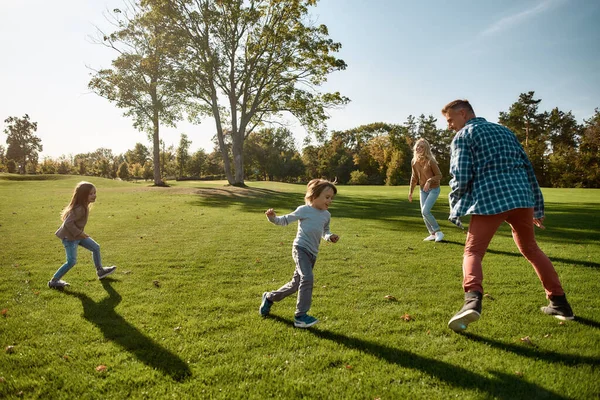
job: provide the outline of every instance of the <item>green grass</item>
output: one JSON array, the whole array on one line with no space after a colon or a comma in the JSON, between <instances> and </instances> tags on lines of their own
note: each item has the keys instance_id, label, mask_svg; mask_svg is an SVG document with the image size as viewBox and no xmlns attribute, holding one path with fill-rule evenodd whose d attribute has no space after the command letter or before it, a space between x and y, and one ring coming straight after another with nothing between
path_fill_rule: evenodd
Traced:
<instances>
[{"instance_id":1,"label":"green grass","mask_svg":"<svg viewBox=\"0 0 600 400\"><path fill-rule=\"evenodd\" d=\"M546 302L542 287L530 265L517 251L507 226L503 226L493 240L484 262L486 296L481 320L469 327L467 334L457 335L447 328L447 320L462 306L461 267L464 233L447 223L447 186L433 209L447 236L443 243L421 242L426 233L416 202L407 202L407 187L341 187L332 207L332 231L342 237L337 244L323 242L315 269L315 286L311 313L322 321L306 331L293 328L294 297L275 304L268 319L257 315L262 292L276 289L292 277L291 245L297 226L279 227L268 223L263 212L271 206L283 214L302 204L304 186L250 181L248 190L226 187L223 182L178 182L166 189L89 177L99 190L86 230L101 246L104 265L118 265L117 273L101 282L96 279L89 252L80 249L78 263L64 278L73 285L62 292L46 288L47 281L64 261L64 248L53 234L59 224L59 216L80 177L19 181L0 178L0 308L7 311L0 319L0 398L219 398L436 399L596 398L600 397L600 190L546 189L547 230L537 232L539 245L553 260L578 319L562 324L538 311ZM520 340L528 335L533 345Z\"/></svg>"}]
</instances>

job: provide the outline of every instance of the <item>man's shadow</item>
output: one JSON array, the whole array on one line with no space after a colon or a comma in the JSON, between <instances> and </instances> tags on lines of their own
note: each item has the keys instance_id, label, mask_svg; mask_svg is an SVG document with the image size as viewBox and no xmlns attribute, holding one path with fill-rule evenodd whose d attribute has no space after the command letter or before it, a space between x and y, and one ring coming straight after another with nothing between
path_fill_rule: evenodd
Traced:
<instances>
[{"instance_id":1,"label":"man's shadow","mask_svg":"<svg viewBox=\"0 0 600 400\"><path fill-rule=\"evenodd\" d=\"M162 372L175 380L180 381L191 375L190 367L175 354L166 349L142 333L138 329L128 322L113 309L121 302L122 297L112 287L108 278L101 282L109 296L98 302L94 301L84 293L64 291L64 293L78 298L82 302L84 318L98 327L102 332L105 338L117 344L127 351L134 355L137 359L150 367Z\"/></svg>"},{"instance_id":2,"label":"man's shadow","mask_svg":"<svg viewBox=\"0 0 600 400\"><path fill-rule=\"evenodd\" d=\"M558 399L566 399L566 397L529 382L516 375L494 370L488 371L495 376L491 378L480 375L469 370L437 359L424 357L408 351L372 341L347 336L327 330L315 329L308 329L309 332L315 336L373 356L391 364L395 364L401 367L418 370L451 386L488 394L492 397L500 399L531 398ZM292 326L292 322L277 316L270 316L270 318L282 323Z\"/></svg>"}]
</instances>

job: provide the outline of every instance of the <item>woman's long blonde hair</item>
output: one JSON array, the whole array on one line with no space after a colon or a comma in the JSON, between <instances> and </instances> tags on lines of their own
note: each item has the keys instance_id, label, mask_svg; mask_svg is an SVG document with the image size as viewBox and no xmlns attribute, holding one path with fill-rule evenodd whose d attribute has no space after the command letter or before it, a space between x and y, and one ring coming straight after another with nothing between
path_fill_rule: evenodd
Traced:
<instances>
[{"instance_id":1,"label":"woman's long blonde hair","mask_svg":"<svg viewBox=\"0 0 600 400\"><path fill-rule=\"evenodd\" d=\"M430 143L424 138L419 138L415 143L413 150L413 157L412 162L413 164L419 161L425 160L430 163L437 163L435 158L431 151ZM420 143L424 145L424 151L422 155L423 156L419 156L417 152L417 147Z\"/></svg>"},{"instance_id":2,"label":"woman's long blonde hair","mask_svg":"<svg viewBox=\"0 0 600 400\"><path fill-rule=\"evenodd\" d=\"M95 186L91 183L84 181L80 181L77 185L74 190L70 203L62 210L61 215L61 219L64 221L72 210L78 206L82 206L86 209L89 209L89 195L91 191L95 189Z\"/></svg>"}]
</instances>

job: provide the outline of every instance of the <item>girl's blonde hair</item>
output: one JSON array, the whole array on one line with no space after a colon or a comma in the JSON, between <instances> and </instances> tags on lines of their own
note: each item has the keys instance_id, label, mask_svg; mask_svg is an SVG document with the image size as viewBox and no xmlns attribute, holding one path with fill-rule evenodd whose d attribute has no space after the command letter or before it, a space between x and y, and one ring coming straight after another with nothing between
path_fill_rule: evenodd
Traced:
<instances>
[{"instance_id":1,"label":"girl's blonde hair","mask_svg":"<svg viewBox=\"0 0 600 400\"><path fill-rule=\"evenodd\" d=\"M84 181L80 181L77 185L74 190L73 195L69 204L62 210L61 215L61 219L64 221L72 210L77 206L81 206L87 209L89 208L89 195L95 188L94 184Z\"/></svg>"},{"instance_id":2,"label":"girl's blonde hair","mask_svg":"<svg viewBox=\"0 0 600 400\"><path fill-rule=\"evenodd\" d=\"M413 150L413 158L412 160L413 164L418 161L426 160L430 163L432 162L437 163L435 158L431 151L430 143L424 138L419 138L415 143ZM417 152L417 146L422 143L424 147L424 153L420 156Z\"/></svg>"},{"instance_id":3,"label":"girl's blonde hair","mask_svg":"<svg viewBox=\"0 0 600 400\"><path fill-rule=\"evenodd\" d=\"M318 198L321 194L326 188L331 188L336 195L337 193L337 189L334 183L324 179L314 179L309 182L307 186L307 190L305 196L305 204L310 205L314 199Z\"/></svg>"}]
</instances>

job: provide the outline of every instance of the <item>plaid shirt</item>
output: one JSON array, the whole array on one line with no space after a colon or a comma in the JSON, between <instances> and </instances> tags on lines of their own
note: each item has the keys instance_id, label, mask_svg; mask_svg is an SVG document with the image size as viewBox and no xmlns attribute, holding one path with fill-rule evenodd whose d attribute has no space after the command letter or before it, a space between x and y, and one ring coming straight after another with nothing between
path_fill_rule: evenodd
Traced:
<instances>
[{"instance_id":1,"label":"plaid shirt","mask_svg":"<svg viewBox=\"0 0 600 400\"><path fill-rule=\"evenodd\" d=\"M534 218L542 218L544 214L544 204L543 197L531 164L524 150L513 132L503 126L488 122L483 118L478 117L470 119L454 137L451 144L451 152L450 173L452 177L450 184L451 191L449 195L450 211L449 221L462 228L460 217L468 214L485 215L493 215L517 208L534 208Z\"/></svg>"}]
</instances>

